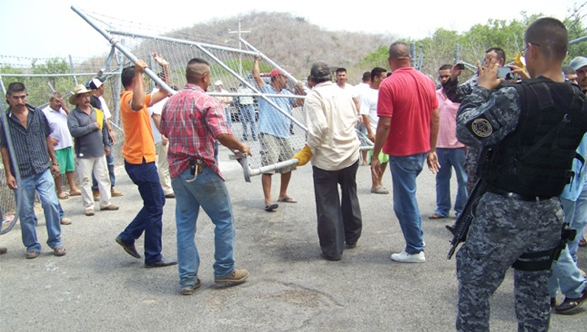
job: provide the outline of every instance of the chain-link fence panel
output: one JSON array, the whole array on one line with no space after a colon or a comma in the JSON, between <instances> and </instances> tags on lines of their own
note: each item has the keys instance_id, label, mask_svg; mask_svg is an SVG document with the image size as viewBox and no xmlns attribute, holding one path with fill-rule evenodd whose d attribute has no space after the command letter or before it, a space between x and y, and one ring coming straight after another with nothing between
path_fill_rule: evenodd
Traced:
<instances>
[{"instance_id":1,"label":"chain-link fence panel","mask_svg":"<svg viewBox=\"0 0 587 332\"><path fill-rule=\"evenodd\" d=\"M278 162L290 162L289 167L296 163L289 159L304 146L306 139L306 129L302 113L304 94L301 79L292 76L285 66L280 66L244 40L240 39L241 48L233 48L194 41L184 37L162 36L150 32L148 26L142 25L133 26L127 22L94 14L88 15L74 8L77 13L107 39L129 59L134 62L138 59L144 60L152 70L145 71L151 80L152 88L155 82L173 94L173 89L180 89L186 84L185 69L188 62L194 58L205 59L210 65L212 85L208 89L209 95L216 97L225 108L226 117L237 139L246 140L254 155L245 162L254 170ZM156 75L159 69L152 57L154 52L169 62L170 74L164 82ZM276 85L270 73L277 69L287 80ZM362 136L362 145L368 148L373 144ZM272 155L277 152L282 152L276 159ZM254 76L252 68L259 68ZM252 176L260 173L253 171Z\"/></svg>"}]
</instances>

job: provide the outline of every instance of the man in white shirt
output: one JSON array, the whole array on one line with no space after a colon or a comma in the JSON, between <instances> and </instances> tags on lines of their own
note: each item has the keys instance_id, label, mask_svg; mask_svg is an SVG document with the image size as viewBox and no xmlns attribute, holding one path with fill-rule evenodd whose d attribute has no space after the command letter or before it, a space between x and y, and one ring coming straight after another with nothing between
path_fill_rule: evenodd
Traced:
<instances>
[{"instance_id":1,"label":"man in white shirt","mask_svg":"<svg viewBox=\"0 0 587 332\"><path fill-rule=\"evenodd\" d=\"M73 141L68 128L67 117L70 111L63 100L60 92L54 92L50 94L49 105L43 109L43 111L51 129L51 136L54 141L54 148L60 171L60 176L54 177L58 197L65 200L69 196L78 196L82 194L77 187L74 180L75 164L75 160L73 150ZM67 179L70 189L69 194L63 191L61 175L66 174Z\"/></svg>"},{"instance_id":2,"label":"man in white shirt","mask_svg":"<svg viewBox=\"0 0 587 332\"><path fill-rule=\"evenodd\" d=\"M367 71L363 73L362 82L355 86L355 94L359 99L359 106L360 108L360 97L365 91L370 89L371 79L371 71ZM367 132L365 124L363 120L363 116L360 114L357 119L357 129L362 135L367 135ZM368 161L367 150L361 150L362 166L366 166L369 164ZM360 109L359 109L359 113L360 113Z\"/></svg>"},{"instance_id":3,"label":"man in white shirt","mask_svg":"<svg viewBox=\"0 0 587 332\"><path fill-rule=\"evenodd\" d=\"M160 124L163 107L168 99L167 97L147 109L151 118L151 124L157 157L157 167L159 178L165 197L171 199L176 197L172 188L169 170L169 165L167 156L168 146L168 139L160 133ZM155 89L151 92L152 94L161 89L157 83Z\"/></svg>"},{"instance_id":4,"label":"man in white shirt","mask_svg":"<svg viewBox=\"0 0 587 332\"><path fill-rule=\"evenodd\" d=\"M367 133L368 138L373 142L375 142L375 136L379 119L377 112L378 93L380 84L387 76L387 70L380 67L376 67L371 72L371 82L369 88L364 90L359 97L360 101L360 113L363 119ZM382 186L382 177L377 177L372 174L372 182L371 193L378 194L389 194L388 190ZM381 164L382 173L384 173L389 160L389 156L381 152L378 157ZM369 154L372 159L372 149Z\"/></svg>"},{"instance_id":5,"label":"man in white shirt","mask_svg":"<svg viewBox=\"0 0 587 332\"><path fill-rule=\"evenodd\" d=\"M298 166L305 165L311 158L312 164L318 221L318 233L322 255L326 260L336 261L340 260L346 243L346 248L350 249L355 247L362 231L362 221L356 185L356 177L359 161L359 141L355 132L356 116L356 109L353 101L331 81L331 76L329 66L322 62L317 62L312 66L310 74L315 85L306 98L303 111L308 129L307 142L303 149L293 157L300 161Z\"/></svg>"}]
</instances>

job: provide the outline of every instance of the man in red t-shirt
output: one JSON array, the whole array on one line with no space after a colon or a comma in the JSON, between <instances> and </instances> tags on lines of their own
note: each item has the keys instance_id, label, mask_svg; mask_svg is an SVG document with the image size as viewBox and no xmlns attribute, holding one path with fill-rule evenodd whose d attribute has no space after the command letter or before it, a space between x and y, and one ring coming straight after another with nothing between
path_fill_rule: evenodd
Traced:
<instances>
[{"instance_id":1,"label":"man in red t-shirt","mask_svg":"<svg viewBox=\"0 0 587 332\"><path fill-rule=\"evenodd\" d=\"M416 198L416 178L422 170L425 158L430 169L434 174L440 168L435 150L439 126L438 102L436 96L435 85L431 79L410 66L411 58L408 45L402 42L396 42L390 45L388 63L393 74L380 84L377 112L379 117L373 154L378 155L382 151L390 156L389 164L393 183L393 206L406 242L403 252L392 254L391 259L400 262L425 262L424 244L420 213ZM380 160L373 158L371 168L376 177L382 176Z\"/></svg>"}]
</instances>

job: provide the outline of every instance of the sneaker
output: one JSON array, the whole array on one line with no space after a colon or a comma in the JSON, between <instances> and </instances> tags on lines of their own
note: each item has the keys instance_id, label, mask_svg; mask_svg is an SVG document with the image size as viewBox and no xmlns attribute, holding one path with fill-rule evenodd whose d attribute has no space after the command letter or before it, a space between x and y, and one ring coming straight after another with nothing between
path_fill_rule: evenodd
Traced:
<instances>
[{"instance_id":1,"label":"sneaker","mask_svg":"<svg viewBox=\"0 0 587 332\"><path fill-rule=\"evenodd\" d=\"M123 196L123 192L120 191L115 189L113 186L111 189L111 197L118 197Z\"/></svg>"},{"instance_id":2,"label":"sneaker","mask_svg":"<svg viewBox=\"0 0 587 332\"><path fill-rule=\"evenodd\" d=\"M25 256L27 260L28 259L33 259L39 256L40 254L40 252L36 251L27 251Z\"/></svg>"},{"instance_id":3,"label":"sneaker","mask_svg":"<svg viewBox=\"0 0 587 332\"><path fill-rule=\"evenodd\" d=\"M196 289L200 288L201 284L201 280L199 279L197 279L195 284L192 286L186 286L181 289L181 294L184 295L192 295Z\"/></svg>"},{"instance_id":4,"label":"sneaker","mask_svg":"<svg viewBox=\"0 0 587 332\"><path fill-rule=\"evenodd\" d=\"M223 278L216 278L215 281L216 284L229 284L227 283L236 284L240 284L245 282L249 275L248 271L244 269L235 269L232 273L227 276Z\"/></svg>"},{"instance_id":5,"label":"sneaker","mask_svg":"<svg viewBox=\"0 0 587 332\"><path fill-rule=\"evenodd\" d=\"M577 312L575 310L579 308L587 298L587 287L585 287L580 297L575 299L567 298L559 305L554 308L555 312L558 314L573 314Z\"/></svg>"},{"instance_id":6,"label":"sneaker","mask_svg":"<svg viewBox=\"0 0 587 332\"><path fill-rule=\"evenodd\" d=\"M94 201L99 201L100 199L100 197L99 190L92 190Z\"/></svg>"},{"instance_id":7,"label":"sneaker","mask_svg":"<svg viewBox=\"0 0 587 332\"><path fill-rule=\"evenodd\" d=\"M0 255L6 254L8 250L7 249L6 247L0 247Z\"/></svg>"},{"instance_id":8,"label":"sneaker","mask_svg":"<svg viewBox=\"0 0 587 332\"><path fill-rule=\"evenodd\" d=\"M100 210L112 211L120 209L119 208L119 207L113 204L108 205L103 207L100 207Z\"/></svg>"},{"instance_id":9,"label":"sneaker","mask_svg":"<svg viewBox=\"0 0 587 332\"><path fill-rule=\"evenodd\" d=\"M405 250L399 253L395 253L391 255L391 260L398 262L409 263L416 263L425 262L425 256L423 251L416 254L408 254Z\"/></svg>"},{"instance_id":10,"label":"sneaker","mask_svg":"<svg viewBox=\"0 0 587 332\"><path fill-rule=\"evenodd\" d=\"M95 214L95 213L94 209L89 209L85 211L85 215L88 216L94 216Z\"/></svg>"}]
</instances>

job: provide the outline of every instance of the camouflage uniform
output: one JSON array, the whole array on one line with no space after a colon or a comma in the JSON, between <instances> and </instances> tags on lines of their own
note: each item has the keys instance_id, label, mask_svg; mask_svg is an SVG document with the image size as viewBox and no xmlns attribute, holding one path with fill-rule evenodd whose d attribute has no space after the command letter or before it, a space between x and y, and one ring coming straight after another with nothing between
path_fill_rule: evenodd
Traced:
<instances>
[{"instance_id":1,"label":"camouflage uniform","mask_svg":"<svg viewBox=\"0 0 587 332\"><path fill-rule=\"evenodd\" d=\"M472 93L473 89L477 86L478 80L478 75L475 75L464 83L459 85L457 80L452 81L450 80L442 85L443 90L448 98L453 102L457 103L461 103L464 97ZM465 170L467 174L467 190L470 195L478 179L476 170L480 153L479 149L467 145L467 153L465 163Z\"/></svg>"},{"instance_id":2,"label":"camouflage uniform","mask_svg":"<svg viewBox=\"0 0 587 332\"><path fill-rule=\"evenodd\" d=\"M521 201L491 193L484 193L475 211L475 218L468 233L466 242L457 255L457 277L459 281L459 292L458 313L456 325L458 331L489 331L489 299L502 282L507 270L523 253L548 250L554 248L560 240L561 229L564 217L558 197L540 201ZM470 95L464 98L459 110L457 120L457 136L460 141L479 150L486 146L496 144L517 128L520 112L520 97L514 87L506 87L494 92L481 87L475 87ZM515 304L518 321L518 331L548 331L550 316L548 278L551 271L542 271L532 272L515 270ZM466 125L470 120L483 116L490 125L475 132Z\"/></svg>"}]
</instances>

